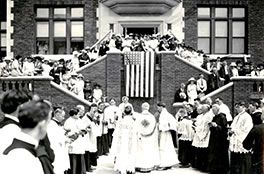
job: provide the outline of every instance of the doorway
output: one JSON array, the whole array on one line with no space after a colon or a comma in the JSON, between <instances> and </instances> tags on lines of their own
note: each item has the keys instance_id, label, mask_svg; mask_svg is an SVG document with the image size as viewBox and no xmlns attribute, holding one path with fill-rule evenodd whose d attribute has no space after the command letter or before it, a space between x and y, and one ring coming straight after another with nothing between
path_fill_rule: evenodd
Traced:
<instances>
[{"instance_id":1,"label":"doorway","mask_svg":"<svg viewBox=\"0 0 264 174\"><path fill-rule=\"evenodd\" d=\"M126 29L126 34L130 34L130 33L134 34L143 35L148 34L146 35L151 35L156 33L156 27L142 28L131 27L130 29L130 27Z\"/></svg>"}]
</instances>

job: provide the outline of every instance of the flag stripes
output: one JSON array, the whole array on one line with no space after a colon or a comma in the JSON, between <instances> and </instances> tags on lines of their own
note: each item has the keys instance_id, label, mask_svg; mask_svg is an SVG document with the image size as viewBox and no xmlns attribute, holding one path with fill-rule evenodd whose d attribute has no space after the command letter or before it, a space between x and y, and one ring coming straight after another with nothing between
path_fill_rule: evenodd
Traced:
<instances>
[{"instance_id":1,"label":"flag stripes","mask_svg":"<svg viewBox=\"0 0 264 174\"><path fill-rule=\"evenodd\" d=\"M149 52L128 52L124 54L125 71L126 85L126 95L130 97L150 98L154 97L154 74L155 56L154 52L147 51Z\"/></svg>"}]
</instances>

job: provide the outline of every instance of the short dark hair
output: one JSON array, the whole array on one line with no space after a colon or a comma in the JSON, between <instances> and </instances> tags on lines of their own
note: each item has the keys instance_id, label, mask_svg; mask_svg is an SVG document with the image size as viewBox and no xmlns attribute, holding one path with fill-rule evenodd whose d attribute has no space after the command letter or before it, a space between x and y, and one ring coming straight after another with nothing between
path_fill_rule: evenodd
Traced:
<instances>
[{"instance_id":1,"label":"short dark hair","mask_svg":"<svg viewBox=\"0 0 264 174\"><path fill-rule=\"evenodd\" d=\"M77 115L79 111L78 110L77 108L74 108L69 111L69 115L72 116Z\"/></svg>"},{"instance_id":2,"label":"short dark hair","mask_svg":"<svg viewBox=\"0 0 264 174\"><path fill-rule=\"evenodd\" d=\"M241 102L238 102L234 105L237 106L242 106L246 107L246 103L243 101L239 101Z\"/></svg>"},{"instance_id":3,"label":"short dark hair","mask_svg":"<svg viewBox=\"0 0 264 174\"><path fill-rule=\"evenodd\" d=\"M23 104L19 107L18 117L21 128L27 128L31 129L36 127L38 123L44 120L47 120L49 116L49 112L50 112L52 108L50 103L47 101L43 100L35 101L34 100Z\"/></svg>"},{"instance_id":4,"label":"short dark hair","mask_svg":"<svg viewBox=\"0 0 264 174\"><path fill-rule=\"evenodd\" d=\"M91 107L97 107L97 104L93 103L92 102Z\"/></svg>"},{"instance_id":5,"label":"short dark hair","mask_svg":"<svg viewBox=\"0 0 264 174\"><path fill-rule=\"evenodd\" d=\"M10 114L16 111L19 106L20 105L32 99L32 96L28 93L26 91L16 90L13 90L6 92L3 96L1 103L1 108L2 112L6 114Z\"/></svg>"},{"instance_id":6,"label":"short dark hair","mask_svg":"<svg viewBox=\"0 0 264 174\"><path fill-rule=\"evenodd\" d=\"M157 106L164 107L165 109L166 105L164 102L159 102L158 101Z\"/></svg>"},{"instance_id":7,"label":"short dark hair","mask_svg":"<svg viewBox=\"0 0 264 174\"><path fill-rule=\"evenodd\" d=\"M128 106L125 107L124 112L126 115L130 115L132 112L132 107L128 105Z\"/></svg>"},{"instance_id":8,"label":"short dark hair","mask_svg":"<svg viewBox=\"0 0 264 174\"><path fill-rule=\"evenodd\" d=\"M222 101L224 100L220 97L218 97L214 100L218 99Z\"/></svg>"}]
</instances>

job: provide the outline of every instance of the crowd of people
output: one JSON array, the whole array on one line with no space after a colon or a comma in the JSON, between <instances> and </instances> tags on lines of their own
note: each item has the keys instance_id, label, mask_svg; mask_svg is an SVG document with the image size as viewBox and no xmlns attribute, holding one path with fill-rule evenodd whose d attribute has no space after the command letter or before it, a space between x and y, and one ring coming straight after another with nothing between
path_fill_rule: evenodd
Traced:
<instances>
[{"instance_id":1,"label":"crowd of people","mask_svg":"<svg viewBox=\"0 0 264 174\"><path fill-rule=\"evenodd\" d=\"M126 96L122 97L122 103L118 105L114 99L104 102L94 103L86 108L82 105L78 105L66 113L63 106L58 106L40 98L36 95L31 95L23 91L12 90L5 93L1 100L1 111L5 114L0 124L0 136L2 141L0 148L1 173L11 174L15 173L28 174L84 174L96 169L98 157L108 154L114 162L114 170L121 174L131 174L137 172L149 172L155 170L167 170L175 166L179 159L181 168L193 167L198 170L214 174L263 174L263 138L264 131L263 121L264 99L258 102L252 102L247 106L245 102L239 102L235 104L235 112L233 118L228 107L221 98L216 98L214 102L209 98L202 104L199 99L195 99L193 105L185 101L183 107L179 109L175 116L169 113L166 108L166 104L161 102L157 103L155 115L149 112L150 106L147 102L143 103L141 112L136 112ZM172 136L171 131L177 131L178 156L174 148L173 141L176 137Z\"/></svg>"},{"instance_id":2,"label":"crowd of people","mask_svg":"<svg viewBox=\"0 0 264 174\"><path fill-rule=\"evenodd\" d=\"M203 74L199 74L199 77L196 79L195 77L191 77L186 84L181 82L179 90L177 88L174 96L174 102L182 102L187 101L192 104L193 104L195 99L198 98L200 98L213 91L217 89L221 86L222 82L222 80L218 73L216 68L213 68L212 73L208 76L208 80L205 79Z\"/></svg>"},{"instance_id":3,"label":"crowd of people","mask_svg":"<svg viewBox=\"0 0 264 174\"><path fill-rule=\"evenodd\" d=\"M214 104L209 97L203 104L197 99L195 100L194 105L186 102L176 115L177 125L178 125L177 129L179 140L179 160L184 167L188 167L191 166L203 172L208 172L214 174L227 173L234 174L257 173L263 173L263 118L262 114L264 107L264 100L251 103L247 106L245 102L239 102L235 104L235 113L233 119L230 113L230 110L221 98L215 98Z\"/></svg>"}]
</instances>

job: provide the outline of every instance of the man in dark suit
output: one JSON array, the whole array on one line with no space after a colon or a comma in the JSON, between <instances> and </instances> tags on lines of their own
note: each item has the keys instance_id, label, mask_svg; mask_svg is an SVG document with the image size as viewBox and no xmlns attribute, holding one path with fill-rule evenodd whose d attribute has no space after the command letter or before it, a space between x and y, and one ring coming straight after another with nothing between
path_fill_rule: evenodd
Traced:
<instances>
[{"instance_id":1,"label":"man in dark suit","mask_svg":"<svg viewBox=\"0 0 264 174\"><path fill-rule=\"evenodd\" d=\"M229 66L227 64L226 60L224 60L223 59L222 64L220 68L219 73L220 77L224 78L225 79L224 84L225 84L229 83L230 79L230 73Z\"/></svg>"},{"instance_id":2,"label":"man in dark suit","mask_svg":"<svg viewBox=\"0 0 264 174\"><path fill-rule=\"evenodd\" d=\"M213 73L209 75L208 82L208 92L211 92L219 88L220 86L220 77L216 67L213 67L212 72Z\"/></svg>"}]
</instances>

